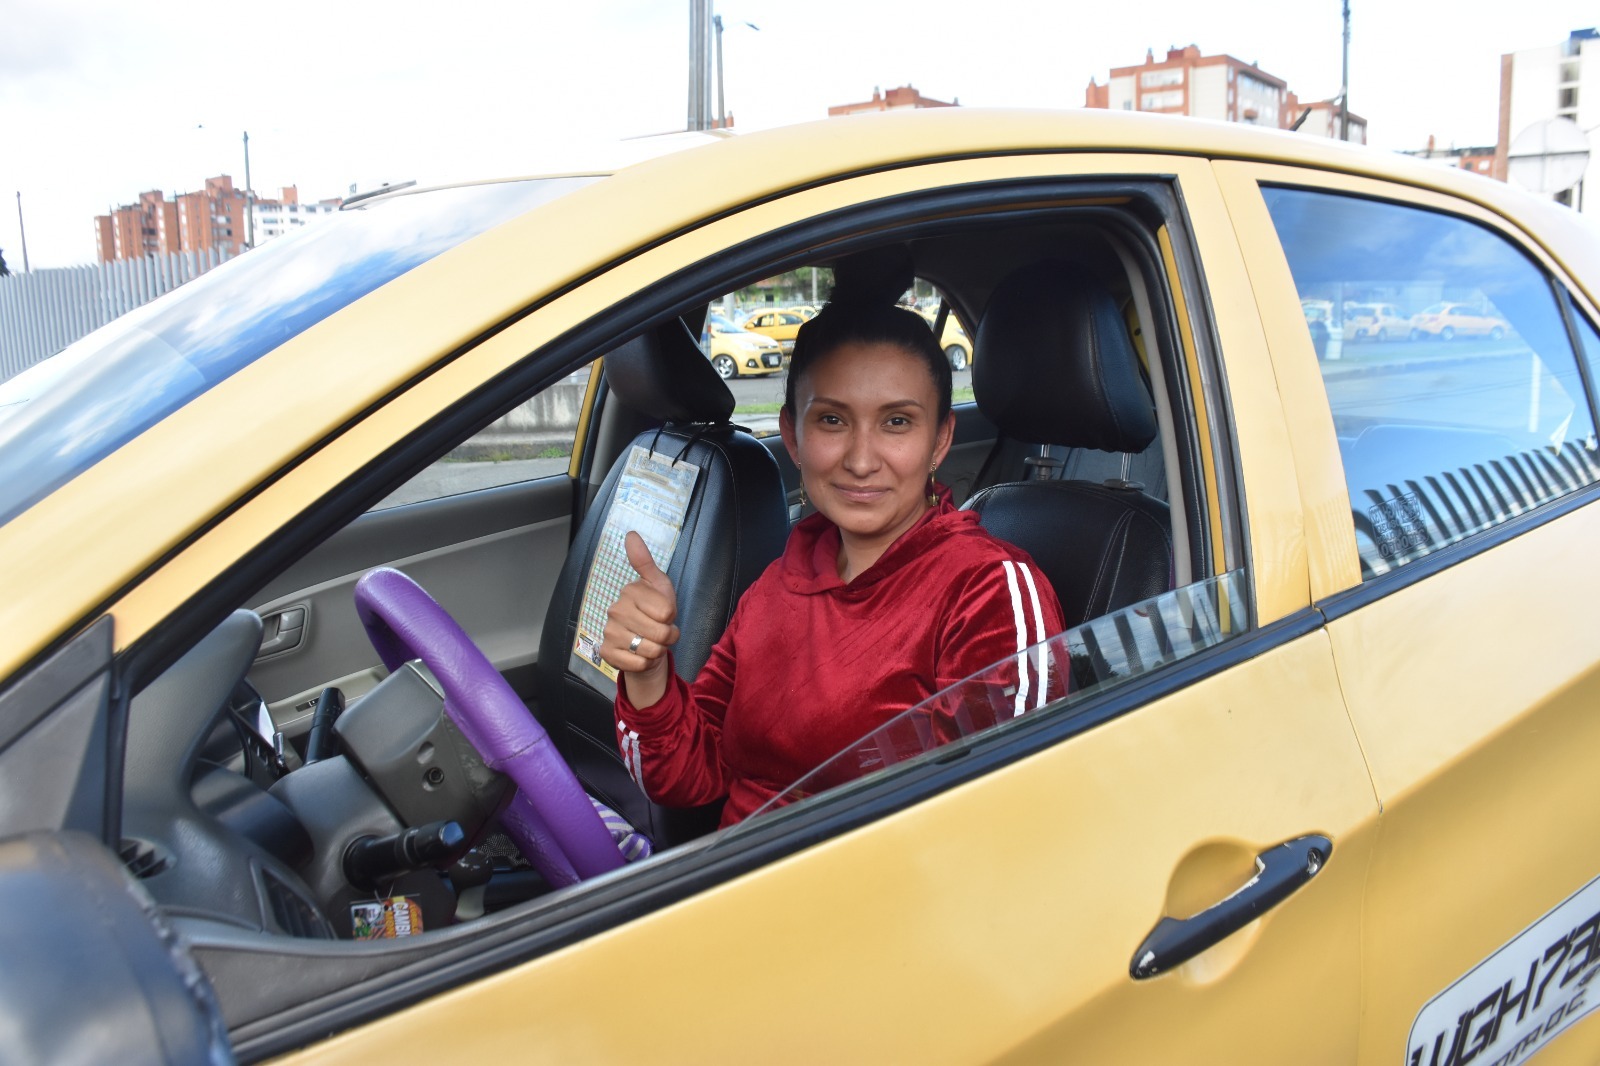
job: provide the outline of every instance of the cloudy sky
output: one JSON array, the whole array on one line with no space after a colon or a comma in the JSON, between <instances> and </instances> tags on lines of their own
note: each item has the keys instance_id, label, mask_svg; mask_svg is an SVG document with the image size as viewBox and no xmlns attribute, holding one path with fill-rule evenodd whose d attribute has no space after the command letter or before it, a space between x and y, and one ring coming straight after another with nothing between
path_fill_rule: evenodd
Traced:
<instances>
[{"instance_id":1,"label":"cloudy sky","mask_svg":"<svg viewBox=\"0 0 1600 1066\"><path fill-rule=\"evenodd\" d=\"M94 260L93 217L154 187L170 195L199 187L207 176L229 172L243 186L242 131L250 131L251 180L261 196L292 183L310 200L395 180L434 181L530 172L557 147L682 129L686 112L689 0L481 0L224 4L177 0L146 6L119 0L7 0L0 39L0 247L15 269L22 265L16 194L21 192L30 264L37 269ZM1340 86L1340 1L1234 5L1175 0L1094 1L926 0L919 4L848 0L717 0L725 25L726 102L741 130L825 118L827 106L869 98L874 88L913 84L926 95L977 106L1081 106L1087 81L1177 44L1234 55L1284 79L1304 101L1333 97ZM1351 105L1369 120L1371 143L1386 148L1420 147L1431 134L1442 144L1492 144L1496 135L1500 54L1555 43L1600 17L1591 0L1458 4L1448 12L1429 0L1352 0Z\"/></svg>"}]
</instances>

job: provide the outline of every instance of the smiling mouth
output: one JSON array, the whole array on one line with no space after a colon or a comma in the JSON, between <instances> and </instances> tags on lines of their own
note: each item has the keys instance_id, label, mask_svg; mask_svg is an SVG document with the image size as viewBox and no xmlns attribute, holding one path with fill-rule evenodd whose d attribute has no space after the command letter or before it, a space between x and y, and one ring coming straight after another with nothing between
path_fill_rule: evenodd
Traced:
<instances>
[{"instance_id":1,"label":"smiling mouth","mask_svg":"<svg viewBox=\"0 0 1600 1066\"><path fill-rule=\"evenodd\" d=\"M871 502L884 496L889 490L885 488L871 487L858 487L835 485L834 490L845 499L860 502Z\"/></svg>"}]
</instances>

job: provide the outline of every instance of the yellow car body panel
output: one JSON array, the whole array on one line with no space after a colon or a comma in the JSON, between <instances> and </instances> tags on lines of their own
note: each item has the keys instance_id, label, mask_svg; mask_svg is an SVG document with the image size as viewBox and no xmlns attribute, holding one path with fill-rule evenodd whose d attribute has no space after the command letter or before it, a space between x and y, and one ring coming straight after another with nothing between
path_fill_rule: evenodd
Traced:
<instances>
[{"instance_id":1,"label":"yellow car body panel","mask_svg":"<svg viewBox=\"0 0 1600 1066\"><path fill-rule=\"evenodd\" d=\"M1195 1047L1234 1047L1261 1061L1348 1063L1353 1057L1360 959L1353 937L1330 944L1322 934L1357 914L1376 809L1334 682L1326 637L1317 633L979 780L590 940L498 974L281 1060L286 1065L499 1058L538 1062L720 1062L758 1059L881 1062L1077 1061L1107 1063L1193 1061ZM1127 976L1139 929L1226 895L1252 876L1256 851L1311 830L1339 840L1323 874L1285 905L1174 972L1144 983ZM1107 767L1142 766L1151 788L1105 776ZM1063 860L1086 853L1118 858L1087 871ZM1094 908L1082 906L1074 886L1093 884Z\"/></svg>"},{"instance_id":2,"label":"yellow car body panel","mask_svg":"<svg viewBox=\"0 0 1600 1066\"><path fill-rule=\"evenodd\" d=\"M1587 763L1600 742L1600 674L1590 610L1600 590L1587 559L1600 528L1600 514L1592 507L1579 509L1344 613L1330 605L1329 632L1347 704L1384 812L1368 885L1362 940L1369 976L1363 998L1362 1062L1397 1057L1422 1006L1596 876L1592 850L1570 848L1552 838L1591 839L1600 827ZM1348 494L1327 396L1305 323L1296 310L1296 287L1258 187L1263 184L1300 184L1458 214L1515 240L1561 280L1575 283L1529 234L1506 216L1439 194L1341 174L1309 176L1284 167L1227 162L1216 167L1247 254L1291 432L1306 514L1314 598L1334 606L1362 583ZM1600 1028L1590 1020L1551 1044L1552 1061L1592 1061L1600 1045Z\"/></svg>"}]
</instances>

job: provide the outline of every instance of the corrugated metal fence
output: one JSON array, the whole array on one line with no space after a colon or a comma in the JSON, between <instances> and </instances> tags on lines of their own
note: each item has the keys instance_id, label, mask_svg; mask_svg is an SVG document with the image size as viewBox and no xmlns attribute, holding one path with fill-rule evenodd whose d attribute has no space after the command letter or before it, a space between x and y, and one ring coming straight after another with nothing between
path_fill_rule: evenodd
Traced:
<instances>
[{"instance_id":1,"label":"corrugated metal fence","mask_svg":"<svg viewBox=\"0 0 1600 1066\"><path fill-rule=\"evenodd\" d=\"M219 265L228 256L215 250L57 269L45 269L0 278L0 382L55 353L100 326Z\"/></svg>"}]
</instances>

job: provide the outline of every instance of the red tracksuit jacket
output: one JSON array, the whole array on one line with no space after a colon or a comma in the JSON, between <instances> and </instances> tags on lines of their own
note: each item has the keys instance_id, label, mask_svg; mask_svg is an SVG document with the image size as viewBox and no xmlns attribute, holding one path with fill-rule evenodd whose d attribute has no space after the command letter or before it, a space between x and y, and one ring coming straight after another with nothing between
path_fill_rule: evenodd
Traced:
<instances>
[{"instance_id":1,"label":"red tracksuit jacket","mask_svg":"<svg viewBox=\"0 0 1600 1066\"><path fill-rule=\"evenodd\" d=\"M635 780L656 803L691 807L727 797L721 825L736 823L867 734L941 689L1003 660L998 685L987 684L1000 719L1040 706L1066 689L1042 655L1019 656L1018 652L1064 630L1055 594L1026 553L989 535L972 512L956 510L946 498L896 541L871 567L847 585L836 574L840 531L820 513L808 517L793 529L784 553L749 587L693 686L672 674L665 696L649 709L634 708L619 684L615 712L620 750ZM936 721L932 731L946 739L972 729L971 723L943 728ZM807 793L838 781L808 782Z\"/></svg>"}]
</instances>

